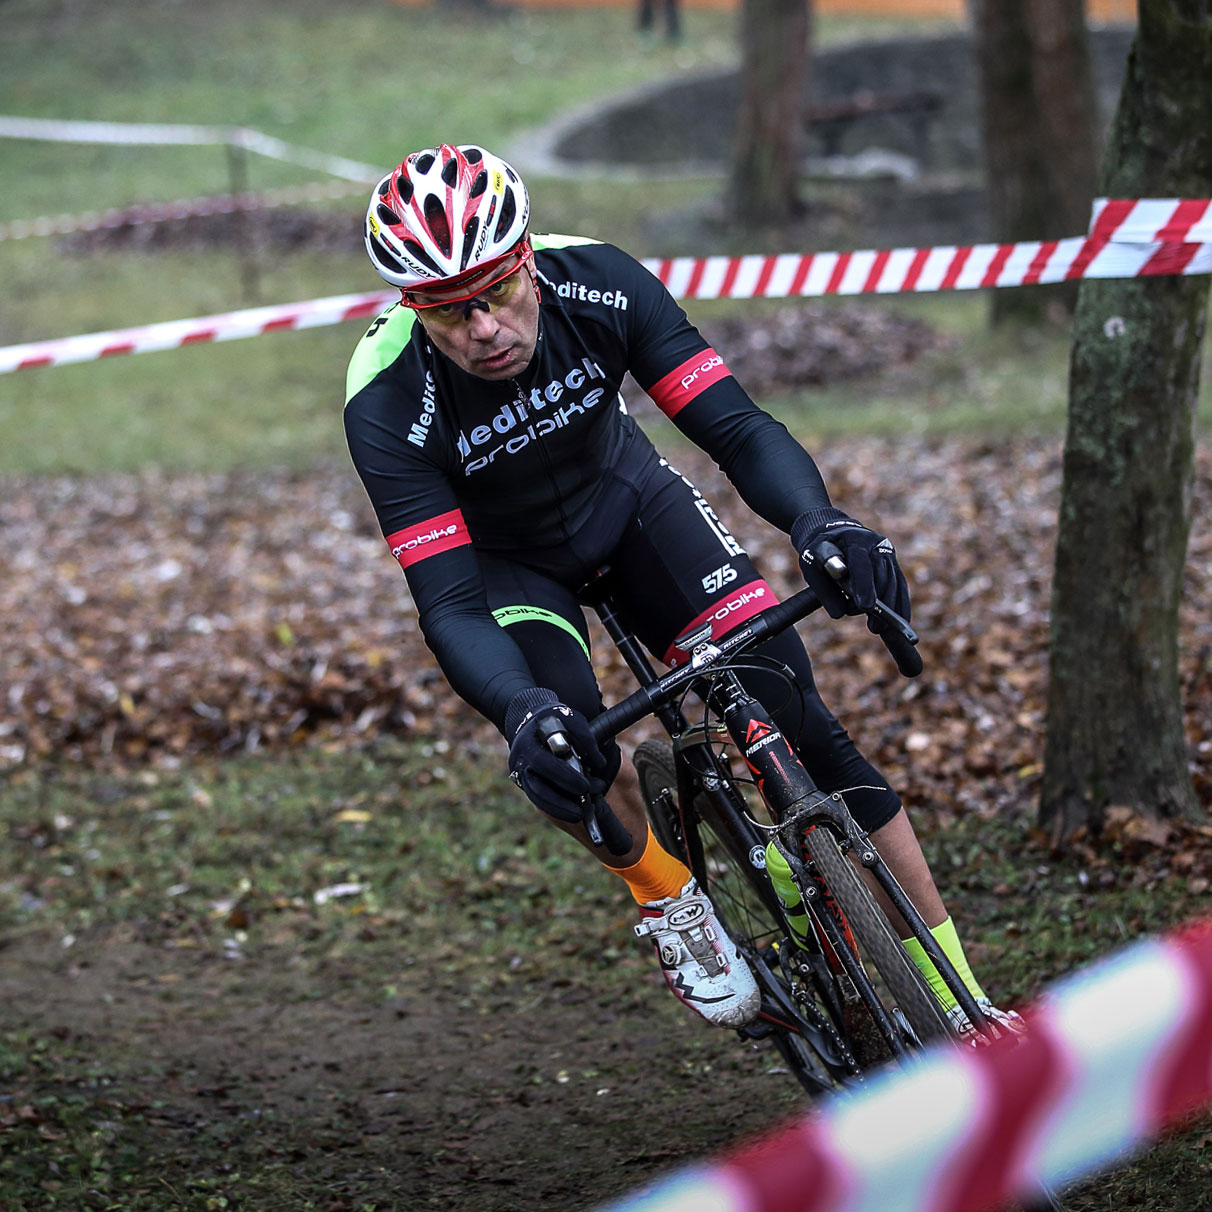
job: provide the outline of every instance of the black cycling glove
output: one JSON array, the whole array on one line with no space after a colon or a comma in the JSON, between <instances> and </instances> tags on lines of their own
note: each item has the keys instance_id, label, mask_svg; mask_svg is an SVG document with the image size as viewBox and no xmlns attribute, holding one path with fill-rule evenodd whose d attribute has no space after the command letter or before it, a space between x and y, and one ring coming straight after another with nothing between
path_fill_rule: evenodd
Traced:
<instances>
[{"instance_id":1,"label":"black cycling glove","mask_svg":"<svg viewBox=\"0 0 1212 1212\"><path fill-rule=\"evenodd\" d=\"M877 598L908 621L911 609L908 587L891 542L835 508L825 507L806 511L796 518L790 532L806 581L830 616L835 618L869 611ZM826 568L821 546L828 542L840 551L849 573L845 594ZM869 619L869 628L875 632L881 630L877 620Z\"/></svg>"},{"instance_id":2,"label":"black cycling glove","mask_svg":"<svg viewBox=\"0 0 1212 1212\"><path fill-rule=\"evenodd\" d=\"M618 771L622 756L618 747L612 740L604 753L594 741L585 715L561 703L553 691L537 687L521 691L512 698L507 706L504 726L506 738L511 738L509 758L510 777L540 810L558 820L579 824L582 819L580 801L587 795L604 795ZM538 727L539 720L553 716L567 737L584 771L578 771L566 760L552 753Z\"/></svg>"}]
</instances>

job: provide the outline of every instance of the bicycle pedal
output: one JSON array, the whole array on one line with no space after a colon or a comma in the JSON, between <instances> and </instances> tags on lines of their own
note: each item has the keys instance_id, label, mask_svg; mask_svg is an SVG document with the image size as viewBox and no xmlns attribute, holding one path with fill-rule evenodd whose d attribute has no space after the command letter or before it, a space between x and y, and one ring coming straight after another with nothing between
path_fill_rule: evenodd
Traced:
<instances>
[{"instance_id":1,"label":"bicycle pedal","mask_svg":"<svg viewBox=\"0 0 1212 1212\"><path fill-rule=\"evenodd\" d=\"M748 1024L737 1029L737 1035L742 1039L756 1041L767 1039L774 1033L774 1026L760 1017Z\"/></svg>"}]
</instances>

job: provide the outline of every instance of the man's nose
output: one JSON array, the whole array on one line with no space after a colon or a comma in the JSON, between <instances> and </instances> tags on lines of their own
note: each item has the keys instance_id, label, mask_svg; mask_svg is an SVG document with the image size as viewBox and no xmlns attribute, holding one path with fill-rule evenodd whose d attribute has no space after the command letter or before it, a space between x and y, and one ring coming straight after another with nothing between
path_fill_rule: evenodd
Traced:
<instances>
[{"instance_id":1,"label":"man's nose","mask_svg":"<svg viewBox=\"0 0 1212 1212\"><path fill-rule=\"evenodd\" d=\"M486 305L472 307L465 321L469 334L475 339L489 339L494 336L499 326L496 316Z\"/></svg>"}]
</instances>

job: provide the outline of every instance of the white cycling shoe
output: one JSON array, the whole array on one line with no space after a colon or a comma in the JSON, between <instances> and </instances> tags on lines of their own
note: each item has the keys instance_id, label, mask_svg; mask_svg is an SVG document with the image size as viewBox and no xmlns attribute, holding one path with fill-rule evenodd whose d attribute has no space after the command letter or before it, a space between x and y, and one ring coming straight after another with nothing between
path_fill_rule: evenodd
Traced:
<instances>
[{"instance_id":1,"label":"white cycling shoe","mask_svg":"<svg viewBox=\"0 0 1212 1212\"><path fill-rule=\"evenodd\" d=\"M762 998L750 969L719 922L707 896L700 892L694 878L677 895L641 906L642 920L634 929L638 938L652 937L667 984L678 1000L716 1026L731 1028L743 1027L757 1016Z\"/></svg>"},{"instance_id":2,"label":"white cycling shoe","mask_svg":"<svg viewBox=\"0 0 1212 1212\"><path fill-rule=\"evenodd\" d=\"M994 1031L995 1038L1006 1036L1020 1036L1026 1033L1026 1024L1022 1017L1013 1010L1002 1010L994 1006L988 997L980 997L976 999L978 1008L982 1011ZM960 1042L974 1046L982 1046L990 1042L989 1037L977 1032L960 1006L956 1005L948 1013L948 1017L957 1032Z\"/></svg>"}]
</instances>

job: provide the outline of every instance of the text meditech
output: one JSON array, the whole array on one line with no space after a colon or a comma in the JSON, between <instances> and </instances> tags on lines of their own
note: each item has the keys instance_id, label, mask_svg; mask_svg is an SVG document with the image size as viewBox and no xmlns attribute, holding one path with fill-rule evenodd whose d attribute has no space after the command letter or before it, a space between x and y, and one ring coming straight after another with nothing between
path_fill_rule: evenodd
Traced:
<instances>
[{"instance_id":1,"label":"text meditech","mask_svg":"<svg viewBox=\"0 0 1212 1212\"><path fill-rule=\"evenodd\" d=\"M419 447L423 447L434 417L436 397L436 389L433 375L430 371L426 376L426 384L422 402L422 411L417 421L411 425L407 440Z\"/></svg>"},{"instance_id":2,"label":"text meditech","mask_svg":"<svg viewBox=\"0 0 1212 1212\"><path fill-rule=\"evenodd\" d=\"M555 288L557 295L564 298L593 303L599 303L625 311L628 307L629 299L622 291L600 290L589 288L578 282L561 282Z\"/></svg>"},{"instance_id":3,"label":"text meditech","mask_svg":"<svg viewBox=\"0 0 1212 1212\"><path fill-rule=\"evenodd\" d=\"M589 382L606 378L600 366L590 358L584 358L579 366L575 366L560 378L554 378L543 387L534 387L525 395L519 387L516 400L501 407L488 423L474 427L470 432L460 431L456 444L461 457L466 460L479 448L490 442L498 435L513 435L465 464L464 474L468 475L487 466L499 455L517 453L535 439L564 426L573 418L596 406L606 393L606 387L598 387L576 396ZM551 412L541 417L532 415L547 410L551 405Z\"/></svg>"}]
</instances>

